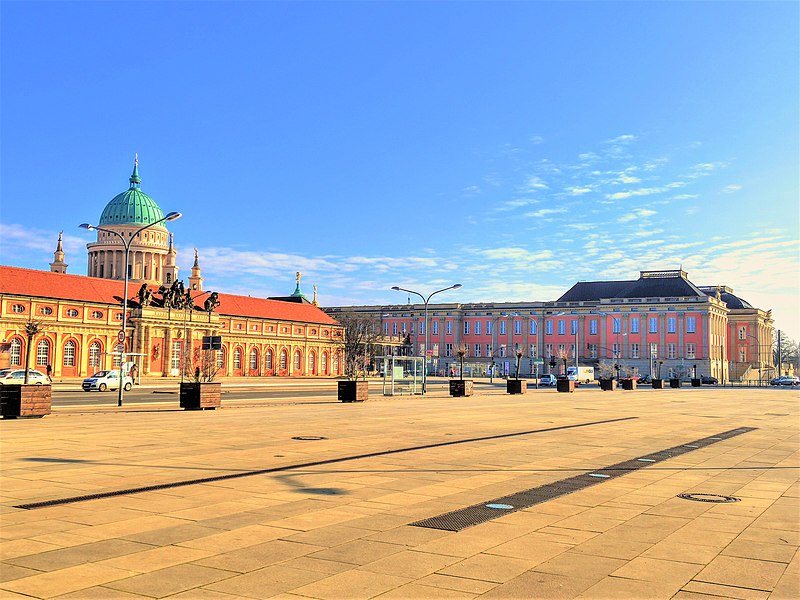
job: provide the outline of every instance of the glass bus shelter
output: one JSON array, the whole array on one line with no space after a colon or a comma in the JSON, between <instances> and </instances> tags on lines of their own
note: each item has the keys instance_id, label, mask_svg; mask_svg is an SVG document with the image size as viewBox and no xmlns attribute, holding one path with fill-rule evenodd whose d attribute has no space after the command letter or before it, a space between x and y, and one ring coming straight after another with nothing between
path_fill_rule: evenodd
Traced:
<instances>
[{"instance_id":1,"label":"glass bus shelter","mask_svg":"<svg viewBox=\"0 0 800 600\"><path fill-rule=\"evenodd\" d=\"M376 367L378 372L383 379L383 395L387 396L402 395L421 395L423 391L422 386L424 362L424 357L408 356L385 356L375 358Z\"/></svg>"}]
</instances>

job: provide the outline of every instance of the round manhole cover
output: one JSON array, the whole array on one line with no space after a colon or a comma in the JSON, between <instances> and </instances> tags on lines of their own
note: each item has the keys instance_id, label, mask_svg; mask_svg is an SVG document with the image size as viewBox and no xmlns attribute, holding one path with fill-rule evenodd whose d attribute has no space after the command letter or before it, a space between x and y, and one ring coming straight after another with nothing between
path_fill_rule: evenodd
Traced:
<instances>
[{"instance_id":1,"label":"round manhole cover","mask_svg":"<svg viewBox=\"0 0 800 600\"><path fill-rule=\"evenodd\" d=\"M484 505L488 508L502 510L510 510L514 508L512 505L496 503L492 503L490 504Z\"/></svg>"},{"instance_id":2,"label":"round manhole cover","mask_svg":"<svg viewBox=\"0 0 800 600\"><path fill-rule=\"evenodd\" d=\"M320 436L319 436L296 436L292 437L293 440L310 441L324 440L328 438Z\"/></svg>"},{"instance_id":3,"label":"round manhole cover","mask_svg":"<svg viewBox=\"0 0 800 600\"><path fill-rule=\"evenodd\" d=\"M677 496L683 499L702 502L723 503L737 502L741 500L735 497L724 495L704 493L682 493Z\"/></svg>"}]
</instances>

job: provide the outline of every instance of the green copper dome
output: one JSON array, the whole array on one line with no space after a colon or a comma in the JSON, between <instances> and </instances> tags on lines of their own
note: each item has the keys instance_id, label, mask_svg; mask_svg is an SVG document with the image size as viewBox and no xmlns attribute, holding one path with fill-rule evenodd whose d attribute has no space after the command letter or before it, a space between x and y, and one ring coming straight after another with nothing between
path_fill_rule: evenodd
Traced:
<instances>
[{"instance_id":1,"label":"green copper dome","mask_svg":"<svg viewBox=\"0 0 800 600\"><path fill-rule=\"evenodd\" d=\"M163 219L164 215L157 203L141 191L139 187L141 181L138 174L138 158L134 163L134 168L130 180L130 189L116 196L108 203L103 211L98 226L113 225L147 225Z\"/></svg>"}]
</instances>

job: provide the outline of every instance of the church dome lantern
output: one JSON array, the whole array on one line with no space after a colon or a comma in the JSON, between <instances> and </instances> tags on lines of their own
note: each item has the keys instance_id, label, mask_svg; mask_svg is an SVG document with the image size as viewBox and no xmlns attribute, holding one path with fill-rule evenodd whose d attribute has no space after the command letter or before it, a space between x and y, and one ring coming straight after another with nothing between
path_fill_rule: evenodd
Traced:
<instances>
[{"instance_id":1,"label":"church dome lantern","mask_svg":"<svg viewBox=\"0 0 800 600\"><path fill-rule=\"evenodd\" d=\"M115 196L105 207L100 217L99 226L118 225L146 225L154 223L164 218L164 213L155 201L139 189L141 180L138 174L138 157L134 163L134 168L130 179L130 186L128 190Z\"/></svg>"}]
</instances>

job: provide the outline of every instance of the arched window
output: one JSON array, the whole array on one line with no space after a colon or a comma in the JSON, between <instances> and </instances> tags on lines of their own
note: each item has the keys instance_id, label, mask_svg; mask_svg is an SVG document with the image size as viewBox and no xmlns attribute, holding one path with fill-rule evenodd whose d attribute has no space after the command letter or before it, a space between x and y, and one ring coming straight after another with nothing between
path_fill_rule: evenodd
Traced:
<instances>
[{"instance_id":1,"label":"arched window","mask_svg":"<svg viewBox=\"0 0 800 600\"><path fill-rule=\"evenodd\" d=\"M75 367L75 354L76 346L74 341L70 340L65 343L63 351L63 365L67 367Z\"/></svg>"},{"instance_id":2,"label":"arched window","mask_svg":"<svg viewBox=\"0 0 800 600\"><path fill-rule=\"evenodd\" d=\"M280 369L284 371L287 367L287 358L288 360L287 352L286 350L282 350L280 356Z\"/></svg>"},{"instance_id":3,"label":"arched window","mask_svg":"<svg viewBox=\"0 0 800 600\"><path fill-rule=\"evenodd\" d=\"M297 350L294 355L294 369L296 370L300 370L301 368L301 354L299 350Z\"/></svg>"},{"instance_id":4,"label":"arched window","mask_svg":"<svg viewBox=\"0 0 800 600\"><path fill-rule=\"evenodd\" d=\"M234 369L240 369L241 367L241 348L238 347L234 349L233 364Z\"/></svg>"},{"instance_id":5,"label":"arched window","mask_svg":"<svg viewBox=\"0 0 800 600\"><path fill-rule=\"evenodd\" d=\"M312 352L309 355L309 370L310 374L314 374L315 370L315 354L316 353Z\"/></svg>"},{"instance_id":6,"label":"arched window","mask_svg":"<svg viewBox=\"0 0 800 600\"><path fill-rule=\"evenodd\" d=\"M89 366L96 369L100 367L100 360L101 348L100 343L95 341L90 345L89 350Z\"/></svg>"},{"instance_id":7,"label":"arched window","mask_svg":"<svg viewBox=\"0 0 800 600\"><path fill-rule=\"evenodd\" d=\"M273 369L273 353L271 349L270 349L266 351L265 358L265 368L269 370Z\"/></svg>"},{"instance_id":8,"label":"arched window","mask_svg":"<svg viewBox=\"0 0 800 600\"><path fill-rule=\"evenodd\" d=\"M258 368L258 352L256 348L253 348L250 353L250 370L257 370Z\"/></svg>"},{"instance_id":9,"label":"arched window","mask_svg":"<svg viewBox=\"0 0 800 600\"><path fill-rule=\"evenodd\" d=\"M216 351L216 366L219 370L224 368L225 360L224 349L220 349Z\"/></svg>"},{"instance_id":10,"label":"arched window","mask_svg":"<svg viewBox=\"0 0 800 600\"><path fill-rule=\"evenodd\" d=\"M333 368L334 374L338 374L339 372L339 356L338 352L334 354L333 359Z\"/></svg>"},{"instance_id":11,"label":"arched window","mask_svg":"<svg viewBox=\"0 0 800 600\"><path fill-rule=\"evenodd\" d=\"M327 368L328 356L327 352L323 352L321 358L321 370L322 374L327 374Z\"/></svg>"},{"instance_id":12,"label":"arched window","mask_svg":"<svg viewBox=\"0 0 800 600\"><path fill-rule=\"evenodd\" d=\"M165 283L170 284L172 279L171 277L171 273L167 273Z\"/></svg>"},{"instance_id":13,"label":"arched window","mask_svg":"<svg viewBox=\"0 0 800 600\"><path fill-rule=\"evenodd\" d=\"M13 366L21 366L21 350L22 342L17 338L13 338L10 343L10 364Z\"/></svg>"},{"instance_id":14,"label":"arched window","mask_svg":"<svg viewBox=\"0 0 800 600\"><path fill-rule=\"evenodd\" d=\"M37 348L37 354L36 365L46 367L50 362L50 345L48 340L44 339L38 343Z\"/></svg>"}]
</instances>

